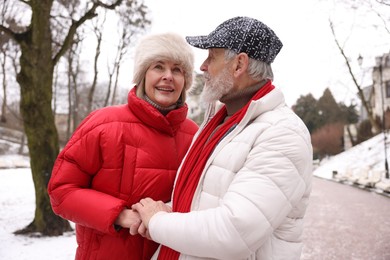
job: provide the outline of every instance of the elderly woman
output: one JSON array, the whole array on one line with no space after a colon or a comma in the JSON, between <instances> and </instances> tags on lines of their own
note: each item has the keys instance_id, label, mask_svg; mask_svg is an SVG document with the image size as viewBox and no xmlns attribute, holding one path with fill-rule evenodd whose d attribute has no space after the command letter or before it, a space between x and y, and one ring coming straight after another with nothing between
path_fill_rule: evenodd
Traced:
<instances>
[{"instance_id":1,"label":"elderly woman","mask_svg":"<svg viewBox=\"0 0 390 260\"><path fill-rule=\"evenodd\" d=\"M150 259L157 248L157 244L140 236L130 236L128 227L140 221L139 215L130 209L132 204L147 196L156 200L169 201L178 167L190 145L193 137L198 128L196 124L187 118L186 91L192 86L194 57L191 48L181 36L171 33L146 36L141 42L136 50L133 82L137 85L128 93L128 104L103 108L93 112L82 122L56 160L48 187L48 191L54 213L64 218L76 223L76 234L78 246L75 259Z\"/></svg>"}]
</instances>

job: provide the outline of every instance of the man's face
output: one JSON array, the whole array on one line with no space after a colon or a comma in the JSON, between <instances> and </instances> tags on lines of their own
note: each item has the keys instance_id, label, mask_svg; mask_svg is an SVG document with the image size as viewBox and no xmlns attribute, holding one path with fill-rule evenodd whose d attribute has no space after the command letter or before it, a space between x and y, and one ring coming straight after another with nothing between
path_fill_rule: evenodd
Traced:
<instances>
[{"instance_id":1,"label":"man's face","mask_svg":"<svg viewBox=\"0 0 390 260\"><path fill-rule=\"evenodd\" d=\"M209 55L203 63L200 68L204 73L205 85L201 97L202 100L207 103L215 102L230 92L233 88L233 77L230 71L229 63L225 59L225 53L224 49L217 48L209 49Z\"/></svg>"}]
</instances>

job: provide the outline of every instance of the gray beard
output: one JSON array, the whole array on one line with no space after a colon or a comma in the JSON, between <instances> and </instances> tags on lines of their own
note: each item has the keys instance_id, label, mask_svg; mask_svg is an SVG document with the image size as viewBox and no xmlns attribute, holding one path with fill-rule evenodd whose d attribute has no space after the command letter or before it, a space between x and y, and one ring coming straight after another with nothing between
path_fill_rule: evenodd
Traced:
<instances>
[{"instance_id":1,"label":"gray beard","mask_svg":"<svg viewBox=\"0 0 390 260\"><path fill-rule=\"evenodd\" d=\"M213 79L208 79L209 77L208 73L205 73L205 85L202 92L200 97L202 102L207 104L208 103L213 103L219 100L233 89L233 80L232 76L228 73L227 69L225 68L222 72Z\"/></svg>"}]
</instances>

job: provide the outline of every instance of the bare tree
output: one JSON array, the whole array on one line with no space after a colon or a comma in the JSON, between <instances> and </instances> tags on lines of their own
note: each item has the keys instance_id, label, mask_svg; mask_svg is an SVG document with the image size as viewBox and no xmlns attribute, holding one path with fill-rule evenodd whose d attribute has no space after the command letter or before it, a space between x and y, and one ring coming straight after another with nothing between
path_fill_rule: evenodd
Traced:
<instances>
[{"instance_id":1,"label":"bare tree","mask_svg":"<svg viewBox=\"0 0 390 260\"><path fill-rule=\"evenodd\" d=\"M12 82L12 77L14 73L13 69L15 64L17 64L17 60L19 53L19 49L12 40L2 43L2 37L0 37L0 73L2 77L1 83L3 95L1 109L0 123L7 123L8 95L8 90L7 92L11 80Z\"/></svg>"},{"instance_id":2,"label":"bare tree","mask_svg":"<svg viewBox=\"0 0 390 260\"><path fill-rule=\"evenodd\" d=\"M3 98L2 102L0 122L4 123L5 121L6 123L6 115L7 97L7 93L6 88L7 90L6 70L6 54L4 50L4 47L5 43L9 41L8 36L2 33L1 35L0 33L0 58L2 77ZM0 10L1 14L0 19L3 20L4 18L4 13L5 13L8 6L3 4L3 8Z\"/></svg>"},{"instance_id":3,"label":"bare tree","mask_svg":"<svg viewBox=\"0 0 390 260\"><path fill-rule=\"evenodd\" d=\"M52 109L53 115L56 115L57 111L57 92L59 87L58 84L59 83L58 79L59 77L58 64L56 64L55 68L54 66L53 83L53 88L52 86L53 92L53 104Z\"/></svg>"},{"instance_id":4,"label":"bare tree","mask_svg":"<svg viewBox=\"0 0 390 260\"><path fill-rule=\"evenodd\" d=\"M35 188L36 206L34 220L25 228L15 233L20 234L38 232L44 235L59 235L71 229L69 222L62 219L52 212L46 188L50 177L54 162L59 151L58 133L55 124L52 108L52 91L54 67L71 46L75 35L79 28L87 21L96 17L98 8L105 8L109 10L113 10L121 5L132 1L114 0L105 2L97 0L92 1L62 0L25 0L21 1L13 0L5 0L0 3L0 7L6 4L18 5L26 11L22 14L30 14L30 19L22 30L13 30L8 23L3 21L0 25L0 32L5 33L17 42L21 50L20 67L17 77L21 92L20 107L30 155L30 163ZM51 25L61 20L66 27L65 33L61 34L51 30L58 27ZM85 8L79 8L80 12L72 16L68 10L76 6L84 5ZM144 10L143 2L138 8ZM21 18L20 24L24 24Z\"/></svg>"},{"instance_id":5,"label":"bare tree","mask_svg":"<svg viewBox=\"0 0 390 260\"><path fill-rule=\"evenodd\" d=\"M371 124L375 130L376 133L380 133L381 129L374 116L372 112L372 109L370 105L367 101L362 89L360 85L357 81L354 73L353 73L349 58L346 55L343 47L339 42L336 36L332 22L330 20L330 27L336 44L340 52L344 59L344 60L354 84L358 90L358 94L364 108L366 109L369 120Z\"/></svg>"},{"instance_id":6,"label":"bare tree","mask_svg":"<svg viewBox=\"0 0 390 260\"><path fill-rule=\"evenodd\" d=\"M68 140L70 136L73 131L73 127L72 127L74 120L73 116L73 111L74 111L77 104L75 103L77 103L75 99L76 95L73 90L76 90L76 86L73 85L74 81L75 73L73 69L74 58L75 54L74 49L73 50L74 44L69 51L68 51L66 56L68 64L67 69L67 78L68 100L68 111L67 126L66 139Z\"/></svg>"},{"instance_id":7,"label":"bare tree","mask_svg":"<svg viewBox=\"0 0 390 260\"><path fill-rule=\"evenodd\" d=\"M3 48L3 46L0 46L0 63L2 75L2 80L3 96L1 109L1 113L0 122L4 123L7 121L6 117L7 97L7 81L6 74L7 76L6 69L6 58L5 51Z\"/></svg>"},{"instance_id":8,"label":"bare tree","mask_svg":"<svg viewBox=\"0 0 390 260\"><path fill-rule=\"evenodd\" d=\"M375 133L379 133L381 129L379 122L375 118L371 106L363 92L362 86L361 85L356 78L356 76L352 69L351 60L348 54L348 49L345 44L348 40L348 36L343 45L341 38L337 35L335 23L330 17L329 24L334 40L339 51L344 60L346 66L347 66L349 75L351 76L352 81L358 92L359 100L360 98L363 108L366 110L369 122L373 128ZM376 29L382 24L383 29L389 33L388 24L390 21L390 16L384 11L384 7L390 6L388 2L389 1L381 0L372 1L368 0L338 0L337 3L344 6L344 8L348 8L352 10L356 10L364 8L367 11L365 12L375 14L379 18L379 22L376 25L372 24L372 29Z\"/></svg>"},{"instance_id":9,"label":"bare tree","mask_svg":"<svg viewBox=\"0 0 390 260\"><path fill-rule=\"evenodd\" d=\"M11 37L3 32L0 32L0 63L2 78L3 100L1 110L0 122L6 123L7 119L6 117L7 105L7 99L8 75L11 74L7 71L10 69L7 63L10 61L13 65L19 53L19 49L16 44ZM19 12L16 8L12 6L5 2L0 11L0 23L4 23L7 22L12 29L16 30L20 29L13 19L6 20L5 14L8 12Z\"/></svg>"},{"instance_id":10,"label":"bare tree","mask_svg":"<svg viewBox=\"0 0 390 260\"><path fill-rule=\"evenodd\" d=\"M103 10L103 14L99 16L99 19L95 19L93 23L93 33L94 33L96 37L97 43L95 51L93 67L93 82L92 82L90 90L88 94L87 105L87 113L91 112L92 108L93 100L94 95L97 84L98 74L99 73L98 68L98 62L101 52L101 47L103 36L103 25L106 20L106 14L105 10Z\"/></svg>"},{"instance_id":11,"label":"bare tree","mask_svg":"<svg viewBox=\"0 0 390 260\"><path fill-rule=\"evenodd\" d=\"M108 64L109 85L105 101L105 105L116 104L118 84L119 77L121 66L125 59L129 49L134 41L132 41L133 38L141 33L151 22L142 18L147 14L142 12L139 13L135 12L135 8L131 8L137 3L133 2L127 2L126 5L122 6L116 10L119 18L117 27L120 36L116 51L116 55L112 67ZM111 95L111 103L109 101ZM111 93L111 88L112 90L112 96Z\"/></svg>"}]
</instances>

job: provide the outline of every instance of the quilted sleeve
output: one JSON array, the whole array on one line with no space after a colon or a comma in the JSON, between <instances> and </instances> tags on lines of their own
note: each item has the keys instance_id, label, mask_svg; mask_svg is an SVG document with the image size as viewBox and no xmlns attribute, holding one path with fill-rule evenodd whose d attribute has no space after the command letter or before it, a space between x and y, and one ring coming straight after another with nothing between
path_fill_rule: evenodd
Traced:
<instances>
[{"instance_id":1,"label":"quilted sleeve","mask_svg":"<svg viewBox=\"0 0 390 260\"><path fill-rule=\"evenodd\" d=\"M93 177L99 170L102 164L100 140L103 129L92 114L83 121L59 155L54 165L51 178L48 187L48 191L53 211L62 217L78 224L98 230L102 232L116 233L113 227L113 224L116 218L125 206L125 201L119 199L113 196L94 190L90 188Z\"/></svg>"}]
</instances>

